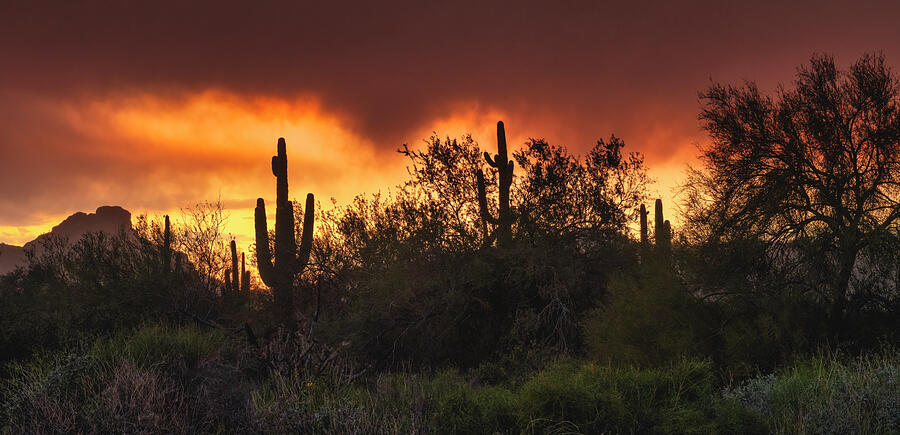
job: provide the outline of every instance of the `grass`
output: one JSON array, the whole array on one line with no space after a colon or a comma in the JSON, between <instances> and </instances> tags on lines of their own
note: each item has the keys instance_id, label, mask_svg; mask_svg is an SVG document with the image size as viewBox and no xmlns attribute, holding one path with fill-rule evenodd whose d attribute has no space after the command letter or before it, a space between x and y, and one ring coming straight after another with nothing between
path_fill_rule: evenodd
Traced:
<instances>
[{"instance_id":1,"label":"grass","mask_svg":"<svg viewBox=\"0 0 900 435\"><path fill-rule=\"evenodd\" d=\"M737 401L761 414L768 421L774 433L900 433L900 358L896 351L886 351L879 355L870 355L844 362L835 355L820 356L797 364L781 373L757 377L725 392L724 397Z\"/></svg>"},{"instance_id":2,"label":"grass","mask_svg":"<svg viewBox=\"0 0 900 435\"><path fill-rule=\"evenodd\" d=\"M225 335L219 330L201 329L193 326L172 328L156 325L141 327L135 331L121 332L111 337L97 340L90 350L89 355L104 363L113 363L126 359L143 368L153 367L173 362L177 357L190 367L196 367L204 357L208 357L225 345Z\"/></svg>"},{"instance_id":3,"label":"grass","mask_svg":"<svg viewBox=\"0 0 900 435\"><path fill-rule=\"evenodd\" d=\"M264 361L250 349L237 349L219 332L188 327L146 326L133 331L99 339L80 350L41 355L27 362L11 364L0 389L0 433L82 432L87 433L153 432L190 433L233 432L273 433L682 433L896 433L900 430L899 359L896 351L849 360L831 354L802 361L780 372L755 378L723 390L708 362L685 359L661 368L645 369L612 366L584 360L561 359L539 370L490 384L474 383L477 378L449 370L432 373L380 373L348 383L334 373L314 378L297 371L259 370Z\"/></svg>"}]
</instances>

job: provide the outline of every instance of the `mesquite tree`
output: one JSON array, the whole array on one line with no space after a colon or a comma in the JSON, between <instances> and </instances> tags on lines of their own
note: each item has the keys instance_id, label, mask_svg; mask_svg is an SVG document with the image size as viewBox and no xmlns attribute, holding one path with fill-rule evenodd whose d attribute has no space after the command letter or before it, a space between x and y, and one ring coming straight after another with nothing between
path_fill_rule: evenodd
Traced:
<instances>
[{"instance_id":1,"label":"mesquite tree","mask_svg":"<svg viewBox=\"0 0 900 435\"><path fill-rule=\"evenodd\" d=\"M768 244L767 256L780 251L778 262L799 265L797 279L808 280L814 273L820 281L804 284L825 307L834 332L839 332L847 315L886 297L852 284L869 267L881 261L872 250L885 243L896 243L900 212L900 83L880 55L865 55L845 71L838 71L831 56L818 56L799 69L793 89L780 89L774 97L762 94L753 82L739 87L714 85L700 95L703 107L700 117L711 137L711 144L702 150L703 169L692 171L688 185L688 223L702 230L700 236L714 244L734 240L758 240Z\"/></svg>"}]
</instances>

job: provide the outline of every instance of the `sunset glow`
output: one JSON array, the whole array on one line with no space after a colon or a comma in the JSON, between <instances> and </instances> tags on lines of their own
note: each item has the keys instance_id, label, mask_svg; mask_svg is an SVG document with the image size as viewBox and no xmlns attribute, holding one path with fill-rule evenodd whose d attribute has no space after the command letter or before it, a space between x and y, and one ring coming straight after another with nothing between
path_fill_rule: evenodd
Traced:
<instances>
[{"instance_id":1,"label":"sunset glow","mask_svg":"<svg viewBox=\"0 0 900 435\"><path fill-rule=\"evenodd\" d=\"M174 7L91 5L40 9L20 3L0 9L0 26L8 37L0 38L0 152L0 242L22 244L76 211L90 211L103 204L121 205L134 213L169 214L197 202L221 198L231 214L230 230L244 246L250 242L250 211L256 197L272 198L274 180L267 166L278 136L287 139L292 196L313 192L326 207L332 197L342 204L358 194L388 189L405 179L405 160L395 152L404 142L415 148L433 134L455 138L469 132L484 148L494 146L493 123L504 120L512 147L542 137L579 155L612 133L626 141L626 151L642 151L655 182L647 191L671 204L687 165L696 163L696 146L708 140L699 123L697 93L714 81L754 80L770 91L792 78L795 69L814 49L834 53L840 64L878 46L891 60L900 57L889 27L875 24L897 15L877 8L820 8L813 20L804 8L784 8L774 20L792 25L774 27L748 46L745 35L766 9L748 5L695 7L692 13L662 5L646 10L604 5L547 11L530 5L514 12L497 5L395 8L357 7L351 13L324 6L261 6L252 20L229 9L196 4ZM822 31L850 15L868 24L845 36ZM694 30L701 26L717 33L713 40ZM122 17L149 17L140 27ZM369 20L371 16L392 17L389 23Z\"/></svg>"},{"instance_id":2,"label":"sunset glow","mask_svg":"<svg viewBox=\"0 0 900 435\"><path fill-rule=\"evenodd\" d=\"M268 169L268 157L274 153L275 139L280 136L287 139L291 165L290 182L294 191L314 192L320 202L330 205L330 198L345 204L356 195L389 189L404 180L406 160L398 153L378 149L372 141L345 128L339 116L327 113L313 98L290 101L264 97L248 98L220 91L207 91L168 99L150 94L81 101L55 107L48 112L49 118L74 132L85 144L90 143L90 158L130 170L112 169L113 173L126 178L123 182L95 182L77 176L74 181L84 205L78 210L62 209L36 215L30 225L0 225L0 241L22 244L45 232L74 211L92 209L91 201L104 204L122 204L134 214L179 216L179 209L201 201L221 199L230 216L228 229L243 246L252 243L252 215L256 197L261 196L272 202L274 179ZM495 144L494 120L522 118L497 111L476 111L461 105L449 111L452 115L433 120L428 126L409 133L408 143L415 148L431 135L456 138L470 133L483 146L491 147ZM651 191L669 200L691 151L673 158L673 164L654 166L652 174L660 182ZM519 146L529 138L515 122L507 121L511 125L509 143ZM666 138L669 132L658 128L650 137ZM588 148L590 144L571 147L575 152Z\"/></svg>"}]
</instances>

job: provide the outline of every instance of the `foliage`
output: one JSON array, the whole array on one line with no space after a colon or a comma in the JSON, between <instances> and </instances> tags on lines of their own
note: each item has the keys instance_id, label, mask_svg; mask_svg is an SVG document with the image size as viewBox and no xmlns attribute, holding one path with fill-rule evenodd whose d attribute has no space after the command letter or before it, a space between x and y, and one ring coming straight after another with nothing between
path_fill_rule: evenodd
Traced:
<instances>
[{"instance_id":1,"label":"foliage","mask_svg":"<svg viewBox=\"0 0 900 435\"><path fill-rule=\"evenodd\" d=\"M880 306L896 292L896 280L891 287L862 286L860 280L880 268L893 275L897 264L876 254L886 243L896 251L900 200L900 84L882 56L865 55L846 71L838 71L831 56L817 56L799 70L793 89L781 89L774 98L762 94L753 82L739 88L715 84L700 95L704 105L700 116L713 142L701 150L704 168L692 171L687 186L687 220L698 240L713 243L757 239L765 242L771 267L778 268L785 279L794 283L790 288L820 302L830 319L832 333L846 332L845 320L875 306Z\"/></svg>"},{"instance_id":2,"label":"foliage","mask_svg":"<svg viewBox=\"0 0 900 435\"><path fill-rule=\"evenodd\" d=\"M896 351L887 351L883 354L861 357L846 363L833 356L819 356L789 368L779 375L771 374L753 378L727 390L724 395L761 414L767 420L771 430L778 433L895 433L900 431L900 373Z\"/></svg>"},{"instance_id":3,"label":"foliage","mask_svg":"<svg viewBox=\"0 0 900 435\"><path fill-rule=\"evenodd\" d=\"M181 209L181 225L173 232L174 236L176 249L185 254L189 263L196 269L199 279L198 285L202 290L202 294L213 294L219 289L219 278L228 267L228 253L225 240L225 226L229 217L220 199L214 201L206 201Z\"/></svg>"},{"instance_id":4,"label":"foliage","mask_svg":"<svg viewBox=\"0 0 900 435\"><path fill-rule=\"evenodd\" d=\"M135 331L126 333L121 331L109 338L96 340L89 353L91 357L104 364L114 364L126 359L139 367L145 368L163 365L171 362L165 358L175 355L184 358L182 362L191 367L196 367L204 357L208 357L224 345L224 337L221 331L201 330L197 327L168 328L154 325L140 328Z\"/></svg>"},{"instance_id":5,"label":"foliage","mask_svg":"<svg viewBox=\"0 0 900 435\"><path fill-rule=\"evenodd\" d=\"M624 232L628 221L636 212L640 204L647 196L646 190L651 181L647 175L642 155L638 153L623 154L624 141L612 135L608 141L599 140L583 159L568 153L565 147L551 145L543 139L531 140L520 150L515 153L516 160L525 172L517 190L521 213L527 222L528 231L554 235L563 239L573 237L580 239Z\"/></svg>"},{"instance_id":6,"label":"foliage","mask_svg":"<svg viewBox=\"0 0 900 435\"><path fill-rule=\"evenodd\" d=\"M708 309L690 293L684 284L661 263L645 263L638 271L636 276L618 275L611 281L605 302L595 309L585 323L585 334L591 356L602 361L612 361L635 364L642 366L656 366L675 361L687 355L697 356L710 354L705 347L710 328L705 323Z\"/></svg>"}]
</instances>

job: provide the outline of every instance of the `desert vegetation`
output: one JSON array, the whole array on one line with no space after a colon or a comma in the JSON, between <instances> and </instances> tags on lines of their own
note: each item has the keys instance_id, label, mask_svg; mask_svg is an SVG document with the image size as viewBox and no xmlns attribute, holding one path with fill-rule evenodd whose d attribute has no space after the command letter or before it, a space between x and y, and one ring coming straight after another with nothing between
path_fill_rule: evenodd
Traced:
<instances>
[{"instance_id":1,"label":"desert vegetation","mask_svg":"<svg viewBox=\"0 0 900 435\"><path fill-rule=\"evenodd\" d=\"M751 83L740 86L714 85L700 94L701 115L712 142L700 151L703 165L691 169L680 208L651 197L645 160L616 136L600 140L582 156L540 138L510 148L504 124L498 121L496 143L483 147L471 137L427 139L422 147L402 146L399 152L408 161L408 179L387 193L360 195L349 203L324 207L309 193L303 207L291 199L287 154L301 152L279 138L271 165L276 184L275 223L269 224L263 199L256 202L255 244L243 252L222 230L226 217L220 202L204 202L185 210L183 218L139 216L130 232L89 234L70 245L49 242L27 265L0 277L0 433L899 433L900 423L900 82L881 57L868 54L843 71L828 56L817 56L799 70L794 83L768 96Z\"/></svg>"}]
</instances>

